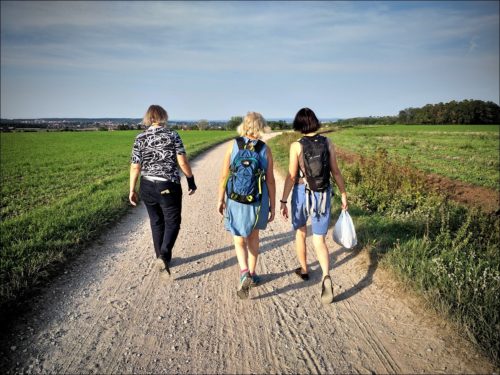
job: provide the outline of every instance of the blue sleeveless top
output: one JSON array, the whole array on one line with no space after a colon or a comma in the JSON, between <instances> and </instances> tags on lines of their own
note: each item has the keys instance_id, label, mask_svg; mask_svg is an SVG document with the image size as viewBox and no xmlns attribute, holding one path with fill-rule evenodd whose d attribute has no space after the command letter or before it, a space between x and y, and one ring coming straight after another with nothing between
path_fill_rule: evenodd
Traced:
<instances>
[{"instance_id":1,"label":"blue sleeveless top","mask_svg":"<svg viewBox=\"0 0 500 375\"><path fill-rule=\"evenodd\" d=\"M233 236L248 237L254 229L266 229L269 215L269 196L266 182L262 186L262 198L260 202L256 202L249 204L240 203L228 198L226 193L225 227L225 229L231 232ZM266 173L268 166L267 155L267 145L264 144L259 153L261 165ZM230 161L231 164L238 151L238 145L234 140ZM251 142L256 143L256 140L251 140L244 136L245 142Z\"/></svg>"}]
</instances>

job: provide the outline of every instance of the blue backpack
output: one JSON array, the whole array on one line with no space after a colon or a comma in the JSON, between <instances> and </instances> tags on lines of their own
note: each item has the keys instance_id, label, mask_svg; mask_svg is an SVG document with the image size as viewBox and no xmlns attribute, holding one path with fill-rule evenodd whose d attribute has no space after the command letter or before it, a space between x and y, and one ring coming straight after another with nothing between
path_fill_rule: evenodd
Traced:
<instances>
[{"instance_id":1,"label":"blue backpack","mask_svg":"<svg viewBox=\"0 0 500 375\"><path fill-rule=\"evenodd\" d=\"M259 153L264 145L262 141L258 140L255 144L250 141L246 143L243 137L238 137L236 140L238 150L230 166L226 187L226 191L228 198L240 203L248 204L260 201L262 196L262 184L265 179L265 172L261 165Z\"/></svg>"}]
</instances>

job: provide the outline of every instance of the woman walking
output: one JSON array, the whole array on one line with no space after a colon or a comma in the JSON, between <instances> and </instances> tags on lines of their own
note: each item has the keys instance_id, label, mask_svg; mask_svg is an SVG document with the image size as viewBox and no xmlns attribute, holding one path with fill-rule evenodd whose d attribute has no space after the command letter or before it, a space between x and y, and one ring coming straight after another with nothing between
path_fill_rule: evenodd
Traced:
<instances>
[{"instance_id":1,"label":"woman walking","mask_svg":"<svg viewBox=\"0 0 500 375\"><path fill-rule=\"evenodd\" d=\"M150 220L157 266L160 271L170 275L169 264L172 258L172 251L180 229L182 202L182 192L178 167L182 170L187 179L189 196L193 194L196 189L194 178L182 141L177 132L166 128L168 113L160 105L150 105L143 119L143 123L149 128L137 136L133 145L130 172L130 187L129 200L133 207L137 205L136 183L140 174L140 197L145 203Z\"/></svg>"},{"instance_id":2,"label":"woman walking","mask_svg":"<svg viewBox=\"0 0 500 375\"><path fill-rule=\"evenodd\" d=\"M318 134L320 124L314 112L308 108L303 108L296 114L293 124L293 129L302 133L303 137L298 141L292 143L290 147L289 164L289 172L286 178L280 208L282 214L287 220L289 216L287 205L288 196L292 188L291 212L293 230L296 230L296 251L300 267L293 271L303 280L308 280L306 240L306 223L310 216L313 235L313 244L322 272L321 301L326 304L333 302L333 286L329 271L329 254L325 239L330 220L330 209L332 190L329 176L333 177L341 193L342 209L347 210L347 198L343 178L338 167L333 143L327 138Z\"/></svg>"},{"instance_id":3,"label":"woman walking","mask_svg":"<svg viewBox=\"0 0 500 375\"><path fill-rule=\"evenodd\" d=\"M218 212L225 217L225 228L232 233L240 272L240 282L237 294L240 299L248 298L250 287L258 285L260 280L256 273L257 260L259 253L259 231L267 228L267 223L273 221L275 209L275 183L273 171L273 160L270 148L260 139L266 123L261 114L254 112L248 112L238 130L240 137L236 138L225 154L220 180L218 202Z\"/></svg>"}]
</instances>

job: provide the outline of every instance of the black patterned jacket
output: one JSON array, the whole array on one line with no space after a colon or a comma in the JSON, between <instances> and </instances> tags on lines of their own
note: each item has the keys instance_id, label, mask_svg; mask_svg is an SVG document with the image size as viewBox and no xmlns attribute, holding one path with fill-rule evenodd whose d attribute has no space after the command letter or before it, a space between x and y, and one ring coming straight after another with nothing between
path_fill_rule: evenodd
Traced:
<instances>
[{"instance_id":1,"label":"black patterned jacket","mask_svg":"<svg viewBox=\"0 0 500 375\"><path fill-rule=\"evenodd\" d=\"M159 177L164 178L169 181L180 183L180 177L177 162L177 155L186 154L182 140L177 132L164 127L150 127L136 137L132 150L131 163L141 165L141 176Z\"/></svg>"}]
</instances>

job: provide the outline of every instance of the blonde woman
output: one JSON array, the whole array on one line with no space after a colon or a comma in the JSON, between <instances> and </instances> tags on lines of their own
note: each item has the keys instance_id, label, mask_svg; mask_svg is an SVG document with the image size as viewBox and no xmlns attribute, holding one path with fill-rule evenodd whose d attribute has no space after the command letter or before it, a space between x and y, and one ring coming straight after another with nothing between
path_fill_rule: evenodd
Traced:
<instances>
[{"instance_id":1,"label":"blonde woman","mask_svg":"<svg viewBox=\"0 0 500 375\"><path fill-rule=\"evenodd\" d=\"M259 231L267 228L267 223L273 221L275 214L275 181L273 171L273 160L270 148L260 139L266 125L266 122L261 114L254 112L248 112L238 130L239 136L232 142L225 155L220 180L218 199L218 212L225 217L225 228L232 233L240 272L240 282L237 292L238 298L243 299L248 298L250 288L258 285L260 280L256 273L257 260L259 253ZM248 190L245 194L237 189L246 184ZM255 181L255 175L261 176L260 181Z\"/></svg>"},{"instance_id":2,"label":"blonde woman","mask_svg":"<svg viewBox=\"0 0 500 375\"><path fill-rule=\"evenodd\" d=\"M150 127L137 136L133 145L130 172L130 186L129 201L133 206L137 206L137 199L136 186L139 175L141 175L140 186L140 197L145 204L149 215L157 266L163 275L170 275L169 264L172 258L172 251L180 229L182 202L182 192L178 167L182 170L187 179L189 196L193 194L196 189L194 178L182 141L178 133L166 127L168 115L164 108L158 105L151 105L144 116L143 123Z\"/></svg>"}]
</instances>

